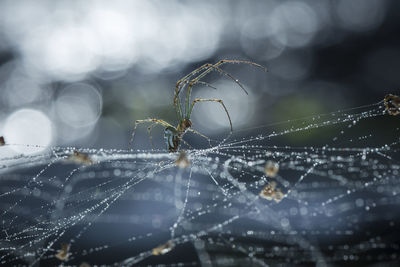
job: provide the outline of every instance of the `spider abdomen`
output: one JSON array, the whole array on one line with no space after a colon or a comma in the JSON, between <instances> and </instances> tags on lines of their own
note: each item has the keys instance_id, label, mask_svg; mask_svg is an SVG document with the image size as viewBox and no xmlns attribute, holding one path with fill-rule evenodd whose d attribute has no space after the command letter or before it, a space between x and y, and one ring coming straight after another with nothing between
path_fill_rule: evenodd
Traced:
<instances>
[{"instance_id":1,"label":"spider abdomen","mask_svg":"<svg viewBox=\"0 0 400 267\"><path fill-rule=\"evenodd\" d=\"M178 150L180 142L180 137L179 133L175 128L171 127L167 127L164 132L164 135L165 141L167 145L167 149L171 152L175 152Z\"/></svg>"}]
</instances>

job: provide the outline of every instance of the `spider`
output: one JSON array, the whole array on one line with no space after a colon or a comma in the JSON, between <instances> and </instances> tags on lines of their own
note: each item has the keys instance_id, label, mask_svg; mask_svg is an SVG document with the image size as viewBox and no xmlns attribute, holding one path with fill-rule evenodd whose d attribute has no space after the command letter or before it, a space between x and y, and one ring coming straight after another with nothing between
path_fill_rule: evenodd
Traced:
<instances>
[{"instance_id":1,"label":"spider","mask_svg":"<svg viewBox=\"0 0 400 267\"><path fill-rule=\"evenodd\" d=\"M206 136L191 128L193 123L190 119L195 104L201 102L215 102L220 104L223 108L228 118L230 126L230 135L233 131L232 122L229 113L224 103L221 99L204 99L196 98L190 104L191 98L192 87L197 84L208 86L214 89L217 89L210 84L209 84L200 80L214 70L230 78L247 94L248 93L240 82L227 72L221 69L220 66L226 63L239 63L251 65L260 68L265 71L267 71L267 69L261 65L250 61L240 60L233 60L223 59L214 64L207 63L189 73L189 74L177 81L174 94L173 104L178 120L178 125L175 127L164 120L152 118L140 120L136 120L130 143L132 143L138 125L144 123L151 123L151 125L147 128L151 144L152 144L152 140L151 131L155 125L165 126L164 137L167 147L170 152L176 152L179 148L181 141L188 145L182 138L185 133L189 131L200 136L210 142L210 139ZM186 91L184 102L182 106L180 93Z\"/></svg>"}]
</instances>

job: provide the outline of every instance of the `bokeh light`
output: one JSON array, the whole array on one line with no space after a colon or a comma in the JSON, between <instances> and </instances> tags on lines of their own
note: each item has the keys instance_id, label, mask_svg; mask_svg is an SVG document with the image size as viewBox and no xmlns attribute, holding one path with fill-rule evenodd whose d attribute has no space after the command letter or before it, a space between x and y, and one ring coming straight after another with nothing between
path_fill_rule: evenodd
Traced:
<instances>
[{"instance_id":1,"label":"bokeh light","mask_svg":"<svg viewBox=\"0 0 400 267\"><path fill-rule=\"evenodd\" d=\"M101 115L103 102L102 101L102 96L95 86L85 83L75 83L61 89L54 103L55 110L57 115L57 119L61 123L57 125L60 129L58 137L63 143L67 142L71 142L91 134L97 122Z\"/></svg>"},{"instance_id":2,"label":"bokeh light","mask_svg":"<svg viewBox=\"0 0 400 267\"><path fill-rule=\"evenodd\" d=\"M318 21L314 10L305 2L299 2L291 1L289 2L285 2L276 7L270 17L270 21L269 21L274 40L284 46L293 47L297 47L306 46L311 40L318 28Z\"/></svg>"},{"instance_id":3,"label":"bokeh light","mask_svg":"<svg viewBox=\"0 0 400 267\"><path fill-rule=\"evenodd\" d=\"M53 135L52 123L44 113L40 111L32 109L21 109L11 114L6 120L4 125L3 132L7 139L8 144L10 144L10 148L15 151L20 153L27 154L37 153L44 150L52 143ZM30 146L26 146L26 144L30 144Z\"/></svg>"},{"instance_id":4,"label":"bokeh light","mask_svg":"<svg viewBox=\"0 0 400 267\"><path fill-rule=\"evenodd\" d=\"M97 121L100 116L102 108L102 98L100 94L96 89L96 88L88 84L82 83L74 84L68 86L61 91L57 97L55 104L56 109L58 117L65 123L72 127L78 128L93 124Z\"/></svg>"},{"instance_id":5,"label":"bokeh light","mask_svg":"<svg viewBox=\"0 0 400 267\"><path fill-rule=\"evenodd\" d=\"M356 0L352 1L340 0L336 8L338 18L340 25L348 30L355 31L368 31L372 30L376 28L382 23L385 13L386 13L387 1L383 0Z\"/></svg>"},{"instance_id":6,"label":"bokeh light","mask_svg":"<svg viewBox=\"0 0 400 267\"><path fill-rule=\"evenodd\" d=\"M230 116L235 129L240 129L243 125L247 125L252 121L254 110L254 95L251 90L247 96L236 84L229 80L221 80L212 84L217 88L217 90L207 89L202 90L195 93L196 98L220 99L222 98ZM217 102L200 102L195 105L192 113L194 126L200 131L209 134L221 133L224 131L228 134L230 130L229 120L221 104Z\"/></svg>"}]
</instances>

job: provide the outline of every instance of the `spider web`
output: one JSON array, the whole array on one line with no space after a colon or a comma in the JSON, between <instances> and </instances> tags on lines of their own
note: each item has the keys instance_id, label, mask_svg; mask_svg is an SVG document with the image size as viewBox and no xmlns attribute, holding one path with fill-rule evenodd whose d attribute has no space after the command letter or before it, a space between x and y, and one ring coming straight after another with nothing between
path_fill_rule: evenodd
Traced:
<instances>
[{"instance_id":1,"label":"spider web","mask_svg":"<svg viewBox=\"0 0 400 267\"><path fill-rule=\"evenodd\" d=\"M375 104L240 131L210 148L186 150L186 156L181 154L186 163L177 162L179 155L162 151L148 151L54 147L36 155L0 158L1 185L0 204L2 231L0 235L0 263L6 265L26 265L30 266L63 264L77 266L114 265L215 266L265 266L277 264L290 265L368 265L376 262L397 263L399 253L399 191L399 130L397 117L387 115L382 101ZM281 199L260 197L264 187L272 185L272 189L281 192ZM265 164L272 161L280 167L275 176L265 172ZM303 136L316 136L305 140L298 145ZM260 134L248 136L248 132ZM61 249L67 243L67 249Z\"/></svg>"}]
</instances>

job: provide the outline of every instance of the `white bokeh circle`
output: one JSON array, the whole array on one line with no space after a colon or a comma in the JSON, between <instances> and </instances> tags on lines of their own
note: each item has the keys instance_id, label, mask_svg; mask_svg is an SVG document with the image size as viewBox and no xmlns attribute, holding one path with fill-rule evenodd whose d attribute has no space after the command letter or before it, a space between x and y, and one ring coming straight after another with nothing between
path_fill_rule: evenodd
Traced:
<instances>
[{"instance_id":1,"label":"white bokeh circle","mask_svg":"<svg viewBox=\"0 0 400 267\"><path fill-rule=\"evenodd\" d=\"M4 129L4 135L8 144L10 144L11 149L17 152L25 154L30 154L40 152L46 149L51 143L53 139L53 133L52 124L47 115L40 111L33 109L21 109L8 116L5 122Z\"/></svg>"}]
</instances>

